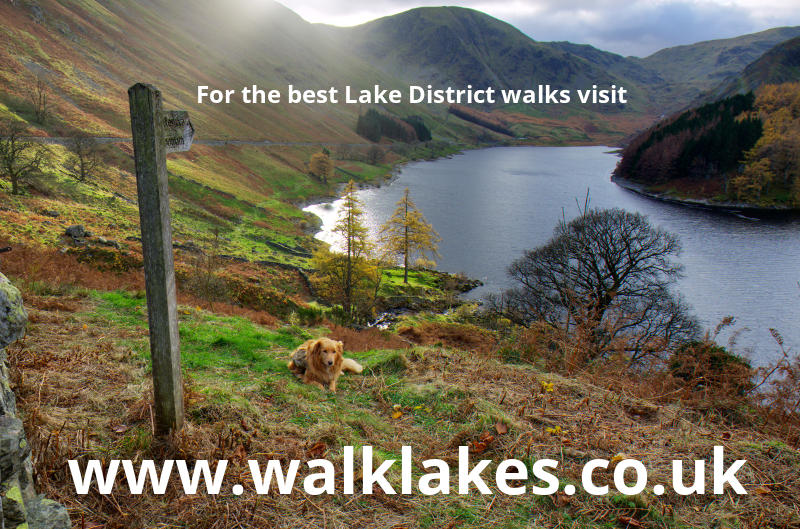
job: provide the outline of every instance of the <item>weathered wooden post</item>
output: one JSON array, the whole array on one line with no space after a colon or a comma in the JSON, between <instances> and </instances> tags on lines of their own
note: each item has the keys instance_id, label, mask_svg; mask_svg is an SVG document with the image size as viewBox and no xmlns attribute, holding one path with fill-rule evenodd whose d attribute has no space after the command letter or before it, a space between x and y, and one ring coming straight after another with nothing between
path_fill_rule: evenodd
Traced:
<instances>
[{"instance_id":1,"label":"weathered wooden post","mask_svg":"<svg viewBox=\"0 0 800 529\"><path fill-rule=\"evenodd\" d=\"M162 435L182 429L184 417L181 366L168 187L166 153L187 150L191 144L194 131L185 111L163 112L161 93L153 86L139 83L128 89L142 239L155 403L155 425L158 434Z\"/></svg>"}]
</instances>

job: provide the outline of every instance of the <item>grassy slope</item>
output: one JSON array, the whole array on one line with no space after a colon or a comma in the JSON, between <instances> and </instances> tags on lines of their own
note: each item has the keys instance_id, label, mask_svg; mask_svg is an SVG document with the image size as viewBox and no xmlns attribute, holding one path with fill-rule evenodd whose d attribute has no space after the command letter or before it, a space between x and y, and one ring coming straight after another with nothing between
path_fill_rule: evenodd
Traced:
<instances>
[{"instance_id":1,"label":"grassy slope","mask_svg":"<svg viewBox=\"0 0 800 529\"><path fill-rule=\"evenodd\" d=\"M635 60L645 67L658 73L669 84L662 89L673 102L663 108L663 113L668 113L681 108L704 92L710 90L729 77L738 75L745 67L771 48L779 43L800 35L800 27L775 28L761 32L732 38L707 41L661 50L645 58Z\"/></svg>"},{"instance_id":2,"label":"grassy slope","mask_svg":"<svg viewBox=\"0 0 800 529\"><path fill-rule=\"evenodd\" d=\"M739 93L745 93L749 91L754 91L763 84L778 84L800 80L800 36L777 45L748 66L734 79L724 82L713 91L711 97L725 97Z\"/></svg>"},{"instance_id":3,"label":"grassy slope","mask_svg":"<svg viewBox=\"0 0 800 529\"><path fill-rule=\"evenodd\" d=\"M709 416L701 419L673 406L664 407L599 388L585 380L561 378L524 365L505 364L489 356L443 348L385 349L388 342L375 335L365 348L346 343L348 354L366 364L365 374L343 376L336 396L299 383L284 367L290 349L308 337L330 332L323 328L264 328L238 317L222 317L186 305L179 310L184 367L187 378L187 428L171 448L152 442L148 401L150 389L144 298L134 293L67 290L56 293L37 283L22 283L32 323L24 343L9 350L21 410L36 455L40 489L68 505L73 518L91 527L101 524L137 528L167 523L176 527L210 528L238 522L240 527L290 526L409 527L596 527L700 527L790 526L796 522L798 452L752 431L731 429ZM379 460L397 459L402 445L410 445L415 454L414 476L422 475L418 460L435 457L455 465L457 445L471 445L474 459L492 459L491 471L502 458L517 458L527 462L547 457L559 460L559 482L580 484L580 464L594 457L611 458L621 452L644 461L652 482L668 483L669 459L707 458L723 434L727 457L749 460L739 477L752 494L744 497L655 495L590 497L581 491L575 496L465 496L307 496L298 491L289 496L254 496L250 490L240 497L198 495L188 501L180 494L132 497L121 488L110 501L97 495L75 496L64 465L65 458L131 458L135 460L166 457L230 460L229 475L246 484L246 460L327 458L339 465L344 445L373 445ZM611 473L598 472L596 484L612 483ZM388 472L390 481L398 482L397 469Z\"/></svg>"},{"instance_id":4,"label":"grassy slope","mask_svg":"<svg viewBox=\"0 0 800 529\"><path fill-rule=\"evenodd\" d=\"M235 88L255 83L265 88L290 83L301 86L349 83L366 86L376 82L389 86L399 83L331 45L319 31L279 4L244 2L222 6L213 1L194 2L190 10L168 1L100 3L92 0L50 1L34 5L28 2L0 3L2 46L0 50L0 118L28 120L31 135L70 135L76 130L98 135L129 136L127 87L135 81L153 81L163 91L167 108L187 108L200 138L268 139L278 141L364 142L353 131L359 107L343 105L196 105L193 92L196 84ZM175 239L207 247L216 229L222 234L220 254L305 265L304 260L266 245L266 240L309 250L315 245L307 230L315 220L292 205L312 197L332 194L339 183L348 179L374 180L388 173L397 156L373 167L362 162L341 162L348 172L337 171L326 186L306 174L306 162L320 147L194 146L190 152L171 155L168 164L171 177ZM31 198L1 197L0 224L9 242L62 245L61 232L69 224L83 224L94 233L120 242L136 253L138 244L123 240L138 233L138 213L129 201L136 196L130 145L121 144L108 149L106 166L92 186L70 182L61 172L66 150L52 146L53 164ZM44 74L48 87L51 116L45 126L35 126L27 92L36 74ZM433 127L436 137L468 137L477 134L477 127L440 118ZM430 112L444 113L444 109L413 109L433 122ZM57 221L43 214L46 210L60 213Z\"/></svg>"},{"instance_id":5,"label":"grassy slope","mask_svg":"<svg viewBox=\"0 0 800 529\"><path fill-rule=\"evenodd\" d=\"M329 29L343 44L387 74L402 78L411 84L460 87L464 86L527 89L541 82L564 88L586 88L595 83L624 85L628 88L630 101L626 107L609 105L598 110L571 104L564 107L520 105L508 108L501 115L511 123L515 134L533 138L541 143L579 142L619 140L625 132L635 130L649 113L648 86L654 75L626 59L618 58L623 62L629 63L627 68L608 69L606 62L614 55L596 50L596 54L583 56L560 43L542 43L534 41L512 26L478 11L455 7L415 9L396 15L379 19L351 29L333 28ZM554 126L563 129L548 135L541 132Z\"/></svg>"}]
</instances>

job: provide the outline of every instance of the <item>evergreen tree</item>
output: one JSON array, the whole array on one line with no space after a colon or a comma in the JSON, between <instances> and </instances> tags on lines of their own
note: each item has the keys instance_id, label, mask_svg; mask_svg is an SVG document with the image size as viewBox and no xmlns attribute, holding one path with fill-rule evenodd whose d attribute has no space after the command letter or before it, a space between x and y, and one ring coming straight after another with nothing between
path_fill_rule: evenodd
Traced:
<instances>
[{"instance_id":1,"label":"evergreen tree","mask_svg":"<svg viewBox=\"0 0 800 529\"><path fill-rule=\"evenodd\" d=\"M426 220L410 197L409 189L406 188L403 197L397 203L397 207L392 216L381 229L382 240L387 250L392 254L403 258L404 274L404 283L408 284L408 264L411 257L416 253L423 255L428 254L437 255L438 244L441 240L438 234Z\"/></svg>"}]
</instances>

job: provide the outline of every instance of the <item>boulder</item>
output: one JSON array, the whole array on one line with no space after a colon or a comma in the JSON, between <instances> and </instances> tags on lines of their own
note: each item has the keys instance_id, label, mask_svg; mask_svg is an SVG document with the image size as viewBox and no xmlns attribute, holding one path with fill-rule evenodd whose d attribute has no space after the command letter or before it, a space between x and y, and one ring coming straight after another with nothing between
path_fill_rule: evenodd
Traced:
<instances>
[{"instance_id":1,"label":"boulder","mask_svg":"<svg viewBox=\"0 0 800 529\"><path fill-rule=\"evenodd\" d=\"M8 280L4 275L0 274L0 529L70 529L71 523L66 508L60 504L37 495L34 487L31 448L26 438L22 422L17 416L15 397L10 385L5 347L25 335L27 315L22 304L21 294Z\"/></svg>"},{"instance_id":2,"label":"boulder","mask_svg":"<svg viewBox=\"0 0 800 529\"><path fill-rule=\"evenodd\" d=\"M4 275L0 273L0 349L4 348L24 336L27 322L27 314L24 308L21 295L18 289L16 289Z\"/></svg>"},{"instance_id":3,"label":"boulder","mask_svg":"<svg viewBox=\"0 0 800 529\"><path fill-rule=\"evenodd\" d=\"M73 225L66 228L65 233L68 236L74 239L82 239L88 236L88 234L83 225Z\"/></svg>"}]
</instances>

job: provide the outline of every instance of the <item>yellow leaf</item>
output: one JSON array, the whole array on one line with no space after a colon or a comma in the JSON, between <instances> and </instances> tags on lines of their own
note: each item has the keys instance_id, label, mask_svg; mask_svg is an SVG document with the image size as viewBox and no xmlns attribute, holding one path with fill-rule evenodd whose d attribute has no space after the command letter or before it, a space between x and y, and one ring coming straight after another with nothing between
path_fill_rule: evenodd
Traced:
<instances>
[{"instance_id":1,"label":"yellow leaf","mask_svg":"<svg viewBox=\"0 0 800 529\"><path fill-rule=\"evenodd\" d=\"M610 459L610 464L612 468L614 467L620 462L626 459L628 459L628 456L624 453L621 452L612 457L611 461Z\"/></svg>"},{"instance_id":2,"label":"yellow leaf","mask_svg":"<svg viewBox=\"0 0 800 529\"><path fill-rule=\"evenodd\" d=\"M392 418L394 419L398 419L403 416L403 412L399 410L397 410L392 414Z\"/></svg>"}]
</instances>

